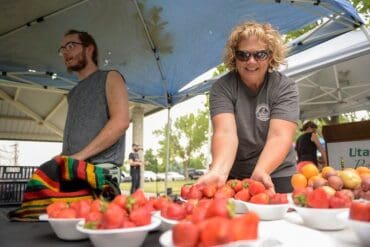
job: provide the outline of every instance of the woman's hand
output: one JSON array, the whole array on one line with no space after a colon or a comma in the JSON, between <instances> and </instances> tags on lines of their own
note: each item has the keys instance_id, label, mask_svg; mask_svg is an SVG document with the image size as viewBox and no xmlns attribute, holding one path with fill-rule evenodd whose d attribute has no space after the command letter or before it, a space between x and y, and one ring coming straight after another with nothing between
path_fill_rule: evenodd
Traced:
<instances>
[{"instance_id":1,"label":"woman's hand","mask_svg":"<svg viewBox=\"0 0 370 247\"><path fill-rule=\"evenodd\" d=\"M265 187L273 193L275 193L274 185L269 174L264 171L255 169L251 177L251 179L253 179L259 181L263 183Z\"/></svg>"},{"instance_id":2,"label":"woman's hand","mask_svg":"<svg viewBox=\"0 0 370 247\"><path fill-rule=\"evenodd\" d=\"M200 177L196 183L197 184L208 184L215 183L219 187L223 186L226 182L227 178L227 174L224 174L213 169L208 172Z\"/></svg>"}]
</instances>

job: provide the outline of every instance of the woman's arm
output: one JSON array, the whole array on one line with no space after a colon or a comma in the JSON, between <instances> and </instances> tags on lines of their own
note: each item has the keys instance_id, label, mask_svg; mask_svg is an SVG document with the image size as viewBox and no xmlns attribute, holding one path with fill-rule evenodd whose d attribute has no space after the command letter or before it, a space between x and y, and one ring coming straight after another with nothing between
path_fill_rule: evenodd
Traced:
<instances>
[{"instance_id":1,"label":"woman's arm","mask_svg":"<svg viewBox=\"0 0 370 247\"><path fill-rule=\"evenodd\" d=\"M292 145L294 135L296 130L297 124L293 122L285 120L277 119L271 119L270 122L268 134L266 142L262 152L258 160L255 168L251 177L253 179L263 182L267 188L269 188L274 192L274 186L271 180L270 174L283 162L289 151Z\"/></svg>"},{"instance_id":2,"label":"woman's arm","mask_svg":"<svg viewBox=\"0 0 370 247\"><path fill-rule=\"evenodd\" d=\"M198 183L206 183L206 184L215 182L220 185L223 185L226 181L229 174L231 168L234 162L237 150L238 145L238 141L236 124L234 114L230 113L222 113L218 114L212 118L213 127L214 131L212 139L212 158L211 171L199 178Z\"/></svg>"}]
</instances>

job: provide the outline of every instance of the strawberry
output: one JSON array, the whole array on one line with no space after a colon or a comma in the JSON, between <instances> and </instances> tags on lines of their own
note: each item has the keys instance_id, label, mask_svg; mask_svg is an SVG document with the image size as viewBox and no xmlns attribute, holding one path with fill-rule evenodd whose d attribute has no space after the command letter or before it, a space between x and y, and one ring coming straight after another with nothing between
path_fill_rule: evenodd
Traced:
<instances>
[{"instance_id":1,"label":"strawberry","mask_svg":"<svg viewBox=\"0 0 370 247\"><path fill-rule=\"evenodd\" d=\"M314 189L312 192L308 193L307 198L307 203L309 207L314 208L329 208L329 198L325 190L319 187L319 188Z\"/></svg>"},{"instance_id":2,"label":"strawberry","mask_svg":"<svg viewBox=\"0 0 370 247\"><path fill-rule=\"evenodd\" d=\"M122 223L121 228L129 228L136 227L136 226L133 222L128 219L124 219Z\"/></svg>"},{"instance_id":3,"label":"strawberry","mask_svg":"<svg viewBox=\"0 0 370 247\"><path fill-rule=\"evenodd\" d=\"M117 195L112 202L113 203L117 204L118 205L122 208L125 208L127 196L125 195Z\"/></svg>"},{"instance_id":4,"label":"strawberry","mask_svg":"<svg viewBox=\"0 0 370 247\"><path fill-rule=\"evenodd\" d=\"M228 199L220 198L222 199L214 199L210 204L207 210L206 214L206 218L212 218L210 217L220 216L226 218L232 218L235 212L235 207L234 203L228 201Z\"/></svg>"},{"instance_id":5,"label":"strawberry","mask_svg":"<svg viewBox=\"0 0 370 247\"><path fill-rule=\"evenodd\" d=\"M140 206L144 205L147 201L147 200L143 191L141 190L143 189L137 189L132 195L131 193L131 198L135 199L135 202L134 202L136 205Z\"/></svg>"},{"instance_id":6,"label":"strawberry","mask_svg":"<svg viewBox=\"0 0 370 247\"><path fill-rule=\"evenodd\" d=\"M172 229L173 232L172 237L174 245L174 246L181 247L196 247L199 240L200 233L197 225L196 225L191 222L187 221L183 221L178 224L175 225Z\"/></svg>"},{"instance_id":7,"label":"strawberry","mask_svg":"<svg viewBox=\"0 0 370 247\"><path fill-rule=\"evenodd\" d=\"M293 192L292 197L295 205L301 206L303 207L307 207L307 197L308 193L312 192L313 191L312 187L305 187L307 188L295 189Z\"/></svg>"},{"instance_id":8,"label":"strawberry","mask_svg":"<svg viewBox=\"0 0 370 247\"><path fill-rule=\"evenodd\" d=\"M147 225L151 223L151 215L149 211L144 207L142 207L133 210L130 215L129 218L136 226L142 226Z\"/></svg>"},{"instance_id":9,"label":"strawberry","mask_svg":"<svg viewBox=\"0 0 370 247\"><path fill-rule=\"evenodd\" d=\"M70 207L75 209L77 214L76 218L85 218L88 214L90 212L91 204L92 201L89 199L85 200L81 200L73 203L71 203Z\"/></svg>"},{"instance_id":10,"label":"strawberry","mask_svg":"<svg viewBox=\"0 0 370 247\"><path fill-rule=\"evenodd\" d=\"M270 197L270 202L268 203L273 204L284 204L288 203L288 201L287 194L276 193L271 196Z\"/></svg>"},{"instance_id":11,"label":"strawberry","mask_svg":"<svg viewBox=\"0 0 370 247\"><path fill-rule=\"evenodd\" d=\"M227 185L231 187L236 193L242 189L243 189L243 186L242 181L241 181L237 179L233 179L228 181L227 180Z\"/></svg>"},{"instance_id":12,"label":"strawberry","mask_svg":"<svg viewBox=\"0 0 370 247\"><path fill-rule=\"evenodd\" d=\"M231 225L231 220L229 219L218 216L208 219L202 223L200 238L201 240L201 246L205 247L212 246L216 246L224 244L232 241L232 237L229 231L230 231Z\"/></svg>"},{"instance_id":13,"label":"strawberry","mask_svg":"<svg viewBox=\"0 0 370 247\"><path fill-rule=\"evenodd\" d=\"M198 200L202 198L203 196L203 194L201 190L197 186L193 185L194 186L191 186L188 194L187 195L187 199L198 199Z\"/></svg>"},{"instance_id":14,"label":"strawberry","mask_svg":"<svg viewBox=\"0 0 370 247\"><path fill-rule=\"evenodd\" d=\"M264 184L258 181L255 181L249 185L249 193L253 196L258 194L261 193L265 192L266 188L265 188Z\"/></svg>"},{"instance_id":15,"label":"strawberry","mask_svg":"<svg viewBox=\"0 0 370 247\"><path fill-rule=\"evenodd\" d=\"M349 214L350 219L354 220L365 221L370 222L370 202L354 201L353 201L350 207L350 216Z\"/></svg>"},{"instance_id":16,"label":"strawberry","mask_svg":"<svg viewBox=\"0 0 370 247\"><path fill-rule=\"evenodd\" d=\"M189 199L184 205L184 209L185 208L187 214L191 214L193 210L198 204L198 200L193 199Z\"/></svg>"},{"instance_id":17,"label":"strawberry","mask_svg":"<svg viewBox=\"0 0 370 247\"><path fill-rule=\"evenodd\" d=\"M215 199L220 198L231 198L235 195L235 191L229 186L225 184L225 185L221 186L223 187L218 188L218 189L214 196Z\"/></svg>"},{"instance_id":18,"label":"strawberry","mask_svg":"<svg viewBox=\"0 0 370 247\"><path fill-rule=\"evenodd\" d=\"M251 203L262 204L269 204L269 200L270 200L269 196L265 193L260 193L258 194L257 194L251 197L250 201Z\"/></svg>"},{"instance_id":19,"label":"strawberry","mask_svg":"<svg viewBox=\"0 0 370 247\"><path fill-rule=\"evenodd\" d=\"M180 194L183 199L188 199L188 196L191 186L187 185L183 185L181 188L181 192Z\"/></svg>"},{"instance_id":20,"label":"strawberry","mask_svg":"<svg viewBox=\"0 0 370 247\"><path fill-rule=\"evenodd\" d=\"M46 210L49 217L51 218L55 218L61 209L67 208L69 207L67 203L65 202L59 201L61 202L55 202L47 206Z\"/></svg>"},{"instance_id":21,"label":"strawberry","mask_svg":"<svg viewBox=\"0 0 370 247\"><path fill-rule=\"evenodd\" d=\"M127 213L119 205L114 203L110 203L107 208L104 214L103 213L102 224L103 229L113 229L120 228L125 217L127 217Z\"/></svg>"},{"instance_id":22,"label":"strawberry","mask_svg":"<svg viewBox=\"0 0 370 247\"><path fill-rule=\"evenodd\" d=\"M239 191L235 194L234 198L239 200L246 201L246 202L249 201L250 197L249 190L248 188L243 188L243 189Z\"/></svg>"},{"instance_id":23,"label":"strawberry","mask_svg":"<svg viewBox=\"0 0 370 247\"><path fill-rule=\"evenodd\" d=\"M103 217L103 213L102 213L98 211L90 211L86 217L85 219L85 223L84 227L88 229L98 229L98 226L102 224L101 223Z\"/></svg>"},{"instance_id":24,"label":"strawberry","mask_svg":"<svg viewBox=\"0 0 370 247\"><path fill-rule=\"evenodd\" d=\"M59 212L56 216L56 218L76 218L77 214L75 210L76 209L70 208L64 208L59 211Z\"/></svg>"},{"instance_id":25,"label":"strawberry","mask_svg":"<svg viewBox=\"0 0 370 247\"><path fill-rule=\"evenodd\" d=\"M166 218L176 220L181 220L185 218L186 216L186 210L183 206L173 202L170 202L166 207L161 210L161 215Z\"/></svg>"},{"instance_id":26,"label":"strawberry","mask_svg":"<svg viewBox=\"0 0 370 247\"><path fill-rule=\"evenodd\" d=\"M217 185L214 183L210 184L205 185L205 186L202 191L204 196L208 198L212 198L215 194L217 190Z\"/></svg>"},{"instance_id":27,"label":"strawberry","mask_svg":"<svg viewBox=\"0 0 370 247\"><path fill-rule=\"evenodd\" d=\"M249 213L244 214L241 216L233 218L231 222L231 226L230 233L232 237L232 241L257 239L258 235L258 229L259 217L256 213L252 212L247 212Z\"/></svg>"},{"instance_id":28,"label":"strawberry","mask_svg":"<svg viewBox=\"0 0 370 247\"><path fill-rule=\"evenodd\" d=\"M333 196L329 198L329 207L332 208L346 208L346 201L342 198L334 196Z\"/></svg>"},{"instance_id":29,"label":"strawberry","mask_svg":"<svg viewBox=\"0 0 370 247\"><path fill-rule=\"evenodd\" d=\"M107 206L107 202L103 201L99 199L95 199L91 204L90 211L94 211L103 212L105 211Z\"/></svg>"},{"instance_id":30,"label":"strawberry","mask_svg":"<svg viewBox=\"0 0 370 247\"><path fill-rule=\"evenodd\" d=\"M248 178L246 178L241 181L242 183L242 187L245 188L249 188L250 185L255 182L255 180Z\"/></svg>"},{"instance_id":31,"label":"strawberry","mask_svg":"<svg viewBox=\"0 0 370 247\"><path fill-rule=\"evenodd\" d=\"M167 196L161 196L156 199L155 200L153 204L153 205L156 210L160 210L171 201L170 200Z\"/></svg>"}]
</instances>

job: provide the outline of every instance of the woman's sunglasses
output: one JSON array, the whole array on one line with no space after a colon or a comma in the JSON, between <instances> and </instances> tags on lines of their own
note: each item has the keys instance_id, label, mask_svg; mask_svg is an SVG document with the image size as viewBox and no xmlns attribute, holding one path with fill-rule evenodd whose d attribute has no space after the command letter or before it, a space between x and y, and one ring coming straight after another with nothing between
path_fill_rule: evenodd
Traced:
<instances>
[{"instance_id":1,"label":"woman's sunglasses","mask_svg":"<svg viewBox=\"0 0 370 247\"><path fill-rule=\"evenodd\" d=\"M244 51L240 50L236 50L235 52L235 56L238 60L243 61L248 61L253 55L253 58L257 61L263 61L267 59L269 57L270 53L268 50L263 50L252 52Z\"/></svg>"}]
</instances>

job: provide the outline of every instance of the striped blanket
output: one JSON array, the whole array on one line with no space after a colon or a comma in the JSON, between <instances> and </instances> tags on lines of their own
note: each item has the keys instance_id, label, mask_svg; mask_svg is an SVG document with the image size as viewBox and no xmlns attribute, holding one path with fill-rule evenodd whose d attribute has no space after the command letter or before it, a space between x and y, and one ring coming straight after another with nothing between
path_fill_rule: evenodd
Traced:
<instances>
[{"instance_id":1,"label":"striped blanket","mask_svg":"<svg viewBox=\"0 0 370 247\"><path fill-rule=\"evenodd\" d=\"M67 156L58 156L53 159L41 165L34 173L30 179L24 192L21 207L8 213L8 218L13 221L37 221L40 214L46 213L46 207L50 204L57 201L62 201L71 202L89 198L93 199L101 195L110 201L116 195L120 193L118 185L111 181L111 177L108 170L83 161L76 160Z\"/></svg>"}]
</instances>

